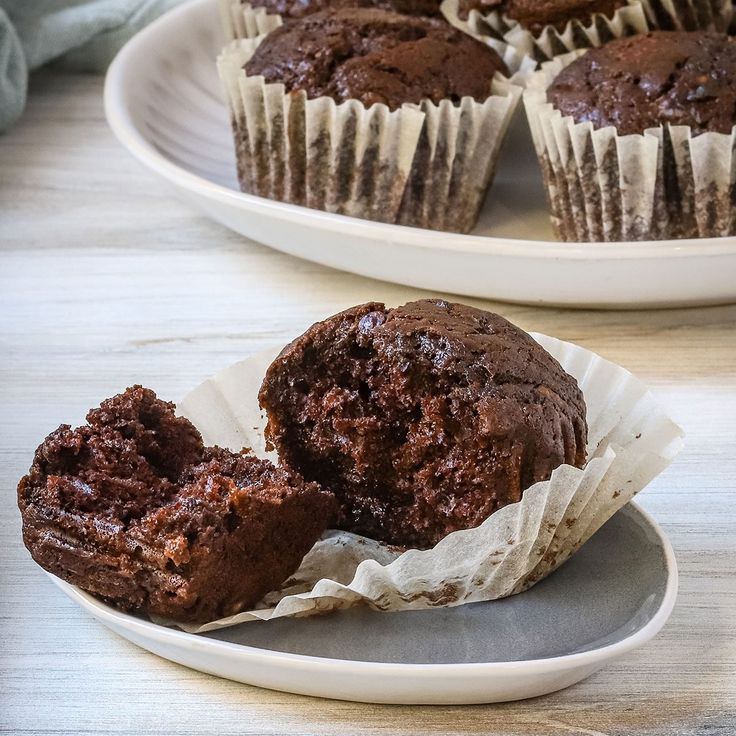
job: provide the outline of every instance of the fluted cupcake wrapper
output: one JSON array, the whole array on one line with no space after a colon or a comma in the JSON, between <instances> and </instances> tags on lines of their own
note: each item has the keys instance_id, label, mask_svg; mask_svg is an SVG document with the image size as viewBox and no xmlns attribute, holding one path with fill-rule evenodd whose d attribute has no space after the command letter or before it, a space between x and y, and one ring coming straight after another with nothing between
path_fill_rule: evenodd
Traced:
<instances>
[{"instance_id":1,"label":"fluted cupcake wrapper","mask_svg":"<svg viewBox=\"0 0 736 736\"><path fill-rule=\"evenodd\" d=\"M457 106L445 99L438 106L427 100L418 105L406 104L394 111L379 103L368 108L356 100L338 104L328 96L308 100L305 92L287 93L283 84L266 83L263 77L246 75L243 67L265 36L231 42L217 61L231 116L241 188L249 193L331 212L379 221L461 232L467 232L475 223L498 156L501 141L520 99L521 89L499 75L489 84L492 95L482 103L464 97Z\"/></svg>"},{"instance_id":2,"label":"fluted cupcake wrapper","mask_svg":"<svg viewBox=\"0 0 736 736\"><path fill-rule=\"evenodd\" d=\"M688 126L669 126L647 130L642 135L618 135L614 127L595 129L591 123L575 123L572 118L562 116L547 99L546 90L558 74L585 51L578 51L547 62L528 79L523 101L545 181L553 226L561 239L568 241L625 241L724 236L736 234L736 211L733 205L736 188L736 127L731 134L709 133L694 136Z\"/></svg>"},{"instance_id":3,"label":"fluted cupcake wrapper","mask_svg":"<svg viewBox=\"0 0 736 736\"><path fill-rule=\"evenodd\" d=\"M732 0L641 0L651 29L693 31L697 30L716 31L723 31L727 28L732 12Z\"/></svg>"},{"instance_id":4,"label":"fluted cupcake wrapper","mask_svg":"<svg viewBox=\"0 0 736 736\"><path fill-rule=\"evenodd\" d=\"M643 384L624 369L580 347L541 335L533 335L578 381L586 400L589 426L588 463L582 470L565 464L554 471L549 481L537 483L525 491L521 501L500 509L477 528L453 532L430 550L402 550L346 532L330 530L309 552L298 571L278 590L268 595L252 610L200 626L177 625L188 631L203 632L247 621L307 615L363 604L379 610L412 610L451 606L501 598L526 590L558 567L672 461L682 445L682 432L656 403ZM278 348L238 363L198 387L179 404L179 411L195 423L208 443L232 448L251 447L258 455L267 456L263 434L265 420L258 406L257 393L263 376Z\"/></svg>"},{"instance_id":5,"label":"fluted cupcake wrapper","mask_svg":"<svg viewBox=\"0 0 736 736\"><path fill-rule=\"evenodd\" d=\"M283 24L283 20L280 15L267 13L265 8L254 8L248 3L243 3L239 0L219 0L219 10L226 41L255 38L271 31Z\"/></svg>"},{"instance_id":6,"label":"fluted cupcake wrapper","mask_svg":"<svg viewBox=\"0 0 736 736\"><path fill-rule=\"evenodd\" d=\"M727 27L730 11L729 6L730 0L642 0L620 8L609 18L603 14L594 14L591 24L585 24L577 20L570 21L561 32L555 26L547 26L536 34L525 29L517 22L506 17L496 10L485 14L471 9L466 20L459 17L459 0L444 0L441 6L442 11L450 23L473 36L487 42L493 40L506 42L522 53L541 62L577 50L600 46L614 39L648 32L655 29L708 30L722 30Z\"/></svg>"}]
</instances>

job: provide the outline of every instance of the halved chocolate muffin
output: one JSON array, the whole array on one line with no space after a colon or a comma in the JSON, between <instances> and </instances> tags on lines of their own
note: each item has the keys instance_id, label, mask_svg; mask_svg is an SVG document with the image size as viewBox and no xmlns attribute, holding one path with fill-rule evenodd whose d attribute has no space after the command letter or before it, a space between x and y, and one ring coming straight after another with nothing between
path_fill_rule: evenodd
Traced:
<instances>
[{"instance_id":1,"label":"halved chocolate muffin","mask_svg":"<svg viewBox=\"0 0 736 736\"><path fill-rule=\"evenodd\" d=\"M587 427L584 398L575 380L531 337L496 314L440 300L425 300L390 309L376 302L358 306L316 324L284 349L268 370L258 397L268 416L266 436L284 463L335 493L340 504L339 527L401 546L429 548L452 531L477 526L497 509L521 499L523 491L536 482L548 479L554 469L565 462L580 467L585 463Z\"/></svg>"},{"instance_id":2,"label":"halved chocolate muffin","mask_svg":"<svg viewBox=\"0 0 736 736\"><path fill-rule=\"evenodd\" d=\"M334 498L319 487L253 456L204 445L200 434L187 419L174 416L175 405L158 400L153 392L136 385L88 413L86 425L73 429L63 424L38 447L29 473L19 482L18 493L25 543L35 561L45 569L120 608L188 622L204 622L245 610L291 575L327 525L334 510Z\"/></svg>"}]
</instances>

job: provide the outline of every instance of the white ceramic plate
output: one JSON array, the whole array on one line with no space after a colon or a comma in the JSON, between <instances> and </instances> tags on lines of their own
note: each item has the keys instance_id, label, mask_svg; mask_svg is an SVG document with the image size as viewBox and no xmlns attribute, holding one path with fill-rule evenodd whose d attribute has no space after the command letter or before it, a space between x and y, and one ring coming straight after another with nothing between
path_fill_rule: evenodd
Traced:
<instances>
[{"instance_id":1,"label":"white ceramic plate","mask_svg":"<svg viewBox=\"0 0 736 736\"><path fill-rule=\"evenodd\" d=\"M172 183L184 197L214 219L244 235L288 253L353 273L438 291L527 303L604 307L671 306L721 303L736 300L736 238L605 244L566 244L553 241L540 176L522 111L505 146L496 179L474 235L459 235L377 223L331 214L243 194L238 190L229 124L214 63L223 41L215 0L192 0L155 21L127 44L110 67L104 92L107 118L117 137L142 163Z\"/></svg>"},{"instance_id":2,"label":"white ceramic plate","mask_svg":"<svg viewBox=\"0 0 736 736\"><path fill-rule=\"evenodd\" d=\"M384 613L358 608L313 618L252 622L202 635L189 634L120 612L55 577L51 578L69 597L118 634L155 654L204 672L250 684L307 695L368 702L407 704L464 704L498 702L542 695L572 685L652 638L669 618L677 596L677 569L671 545L652 518L632 502L615 515L560 569L525 593L498 601L425 611Z\"/></svg>"}]
</instances>

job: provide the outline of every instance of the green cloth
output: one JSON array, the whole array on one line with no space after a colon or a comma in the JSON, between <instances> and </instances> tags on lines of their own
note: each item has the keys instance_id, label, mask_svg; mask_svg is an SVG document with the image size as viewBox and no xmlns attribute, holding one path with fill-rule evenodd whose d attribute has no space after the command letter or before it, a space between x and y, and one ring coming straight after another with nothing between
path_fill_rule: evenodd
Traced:
<instances>
[{"instance_id":1,"label":"green cloth","mask_svg":"<svg viewBox=\"0 0 736 736\"><path fill-rule=\"evenodd\" d=\"M103 71L121 46L137 31L182 0L0 0L0 131L5 130L19 118L25 106L29 71L57 58L67 68L78 71Z\"/></svg>"}]
</instances>

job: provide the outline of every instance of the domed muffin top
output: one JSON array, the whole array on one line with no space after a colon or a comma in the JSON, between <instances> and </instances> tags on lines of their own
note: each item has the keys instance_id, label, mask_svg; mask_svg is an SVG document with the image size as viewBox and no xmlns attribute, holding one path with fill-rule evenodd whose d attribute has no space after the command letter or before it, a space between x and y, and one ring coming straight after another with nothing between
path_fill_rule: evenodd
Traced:
<instances>
[{"instance_id":1,"label":"domed muffin top","mask_svg":"<svg viewBox=\"0 0 736 736\"><path fill-rule=\"evenodd\" d=\"M736 39L723 34L700 32L671 32L659 31L612 41L599 48L589 50L562 71L547 90L547 98L563 115L570 116L577 122L591 122L597 128L614 126L621 135L643 133L646 129L666 124L691 126L694 135L709 131L729 134L736 123Z\"/></svg>"},{"instance_id":2,"label":"domed muffin top","mask_svg":"<svg viewBox=\"0 0 736 736\"><path fill-rule=\"evenodd\" d=\"M316 13L288 23L268 34L244 68L249 76L263 75L268 83L282 82L289 92L304 90L309 98L329 96L339 103L352 99L360 101L367 107L382 102L393 110L405 103L418 103L426 98L438 103L445 98L457 103L466 95L482 102L491 95L491 80L496 72L509 73L502 59L490 48L439 19L407 16L374 8L352 8Z\"/></svg>"},{"instance_id":3,"label":"domed muffin top","mask_svg":"<svg viewBox=\"0 0 736 736\"><path fill-rule=\"evenodd\" d=\"M413 16L433 16L442 17L439 8L441 0L244 0L254 7L262 7L272 14L278 14L285 18L299 18L326 9L336 10L340 8L373 7Z\"/></svg>"},{"instance_id":4,"label":"domed muffin top","mask_svg":"<svg viewBox=\"0 0 736 736\"><path fill-rule=\"evenodd\" d=\"M403 546L430 547L455 530L475 527L502 506L519 501L525 488L548 477L563 462L582 467L586 457L586 406L577 382L530 336L498 315L442 300L426 300L391 309L375 302L357 306L314 325L282 351L267 371L258 399L268 415L266 438L278 450L281 462L336 494L340 508L337 527Z\"/></svg>"},{"instance_id":5,"label":"domed muffin top","mask_svg":"<svg viewBox=\"0 0 736 736\"><path fill-rule=\"evenodd\" d=\"M524 28L534 33L539 33L547 26L554 26L561 32L571 20L578 20L587 25L591 23L594 14L600 13L612 18L616 10L628 4L628 0L461 0L460 7L467 14L470 10L475 9L482 13L497 11L509 18L516 21Z\"/></svg>"}]
</instances>

